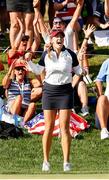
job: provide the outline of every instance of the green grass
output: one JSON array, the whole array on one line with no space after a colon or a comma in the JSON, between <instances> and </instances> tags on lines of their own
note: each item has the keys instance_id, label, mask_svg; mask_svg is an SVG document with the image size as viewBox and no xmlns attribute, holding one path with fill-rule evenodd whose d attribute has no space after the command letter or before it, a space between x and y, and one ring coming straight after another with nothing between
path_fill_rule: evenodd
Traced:
<instances>
[{"instance_id":1,"label":"green grass","mask_svg":"<svg viewBox=\"0 0 109 180\"><path fill-rule=\"evenodd\" d=\"M32 135L19 139L0 140L0 147L2 147L0 150L0 174L46 174L41 172L42 156L42 151L41 138L43 137L36 135ZM92 129L88 132L83 132L81 135L81 139L76 139L72 140L71 149L71 161L73 164L73 171L69 173L72 174L88 174L105 173L109 173L109 155L108 157L109 151L109 142L108 140L104 141L101 141L99 135L99 131L94 129ZM51 155L50 162L52 167L51 174L63 174L62 167L62 153L60 143L60 139L56 138L53 138L53 145L51 151Z\"/></svg>"},{"instance_id":2,"label":"green grass","mask_svg":"<svg viewBox=\"0 0 109 180\"><path fill-rule=\"evenodd\" d=\"M100 131L95 129L94 126L94 118L95 106L91 106L93 107L90 107L90 116L87 118L88 122L91 122L91 127L85 132L81 132L80 136L76 139L72 139L71 150L71 161L73 165L73 169L69 174L75 175L82 174L108 174L109 172L109 140L100 141ZM23 138L16 139L12 139L4 140L0 139L0 174L13 174L42 175L44 178L46 173L41 172L41 167L43 159L42 152L42 136L38 135L32 135L28 134L25 130L25 134ZM63 174L63 170L62 163L63 165L62 151L60 143L60 139L54 136L53 140L50 157L50 162L52 167L51 170L50 174ZM90 72L92 76L93 79L95 79L101 64L109 55L108 48L99 48L95 46L96 54L98 54L93 56L89 58L90 68ZM5 66L5 70L2 72L0 72L0 85L4 76L7 71L7 65L6 54L1 54L2 60Z\"/></svg>"}]
</instances>

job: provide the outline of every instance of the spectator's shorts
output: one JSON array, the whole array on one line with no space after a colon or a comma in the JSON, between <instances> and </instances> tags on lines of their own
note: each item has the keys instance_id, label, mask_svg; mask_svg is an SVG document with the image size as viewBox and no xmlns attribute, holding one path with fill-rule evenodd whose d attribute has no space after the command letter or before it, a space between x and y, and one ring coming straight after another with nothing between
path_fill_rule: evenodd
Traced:
<instances>
[{"instance_id":1,"label":"spectator's shorts","mask_svg":"<svg viewBox=\"0 0 109 180\"><path fill-rule=\"evenodd\" d=\"M4 0L0 0L0 8L6 8L6 1Z\"/></svg>"},{"instance_id":2,"label":"spectator's shorts","mask_svg":"<svg viewBox=\"0 0 109 180\"><path fill-rule=\"evenodd\" d=\"M7 11L12 12L17 12L30 13L34 12L33 4L33 0L6 0L7 10Z\"/></svg>"}]
</instances>

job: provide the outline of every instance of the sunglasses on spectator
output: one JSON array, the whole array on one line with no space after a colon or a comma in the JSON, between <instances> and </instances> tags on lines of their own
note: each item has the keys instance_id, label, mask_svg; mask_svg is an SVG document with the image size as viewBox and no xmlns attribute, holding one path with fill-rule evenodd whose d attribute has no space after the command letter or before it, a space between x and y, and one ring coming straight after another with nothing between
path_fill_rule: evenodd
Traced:
<instances>
[{"instance_id":1,"label":"sunglasses on spectator","mask_svg":"<svg viewBox=\"0 0 109 180\"><path fill-rule=\"evenodd\" d=\"M22 67L16 67L15 70L19 71L22 70L20 71L24 71L26 70Z\"/></svg>"},{"instance_id":2,"label":"sunglasses on spectator","mask_svg":"<svg viewBox=\"0 0 109 180\"><path fill-rule=\"evenodd\" d=\"M53 25L59 24L59 25L64 23L61 21L56 21L52 23L55 24Z\"/></svg>"},{"instance_id":3,"label":"sunglasses on spectator","mask_svg":"<svg viewBox=\"0 0 109 180\"><path fill-rule=\"evenodd\" d=\"M28 41L29 40L29 36L28 35L24 35L22 38L22 41Z\"/></svg>"}]
</instances>

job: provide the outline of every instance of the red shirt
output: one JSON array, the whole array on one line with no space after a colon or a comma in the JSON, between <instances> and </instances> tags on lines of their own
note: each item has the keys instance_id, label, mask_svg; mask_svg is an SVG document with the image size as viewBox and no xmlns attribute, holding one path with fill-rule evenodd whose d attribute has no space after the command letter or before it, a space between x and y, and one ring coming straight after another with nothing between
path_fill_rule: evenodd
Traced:
<instances>
[{"instance_id":1,"label":"red shirt","mask_svg":"<svg viewBox=\"0 0 109 180\"><path fill-rule=\"evenodd\" d=\"M10 66L14 60L19 58L23 56L24 56L25 52L23 51L19 52L21 51L16 51L16 53L11 57L10 58L8 53L8 65Z\"/></svg>"}]
</instances>

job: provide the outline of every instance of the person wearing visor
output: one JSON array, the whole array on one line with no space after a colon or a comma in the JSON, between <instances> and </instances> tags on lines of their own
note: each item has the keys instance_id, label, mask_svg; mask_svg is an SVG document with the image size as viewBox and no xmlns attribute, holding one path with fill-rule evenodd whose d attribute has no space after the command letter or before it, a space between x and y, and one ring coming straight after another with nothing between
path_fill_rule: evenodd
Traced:
<instances>
[{"instance_id":1,"label":"person wearing visor","mask_svg":"<svg viewBox=\"0 0 109 180\"><path fill-rule=\"evenodd\" d=\"M3 79L2 82L3 87L6 89L6 93L7 101L6 107L8 112L14 115L15 114L16 114L20 115L24 117L23 120L24 123L31 119L35 113L36 107L35 108L35 103L31 101L31 94L33 83L32 85L32 80L30 80L27 76L27 72L24 60L20 58L20 59L13 61L10 67L8 72Z\"/></svg>"},{"instance_id":2,"label":"person wearing visor","mask_svg":"<svg viewBox=\"0 0 109 180\"><path fill-rule=\"evenodd\" d=\"M59 122L60 128L61 142L63 154L63 170L66 171L70 171L71 169L70 158L70 151L71 137L69 131L69 125L71 109L73 108L73 98L72 77L72 71L78 75L76 76L80 76L83 74L83 70L79 66L76 54L72 51L64 47L64 39L65 35L63 31L61 30L56 29L52 29L50 33L50 39L51 47L48 48L47 51L44 51L41 57L41 58L37 64L35 64L30 60L28 64L33 72L38 75L39 73L40 75L43 70L45 70L45 78L43 82L42 101L42 108L44 112L45 125L45 129L42 140L43 148L43 152L44 158L42 167L42 171L50 171L50 167L49 158L50 151L52 139L52 135L54 127L55 120L56 118L56 114L59 113Z\"/></svg>"}]
</instances>

